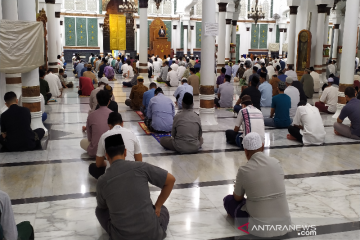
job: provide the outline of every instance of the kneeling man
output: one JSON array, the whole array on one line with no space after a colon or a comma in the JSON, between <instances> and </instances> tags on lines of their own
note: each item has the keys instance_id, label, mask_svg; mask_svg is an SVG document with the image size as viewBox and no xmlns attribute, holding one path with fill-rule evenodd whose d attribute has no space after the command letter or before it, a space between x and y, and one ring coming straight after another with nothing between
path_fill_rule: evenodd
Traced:
<instances>
[{"instance_id":1,"label":"kneeling man","mask_svg":"<svg viewBox=\"0 0 360 240\"><path fill-rule=\"evenodd\" d=\"M286 234L291 223L288 203L286 198L284 178L284 173L280 163L277 159L267 156L264 152L264 145L259 134L255 132L251 132L244 137L243 142L246 157L248 161L245 165L240 167L238 171L233 195L228 195L223 199L224 207L230 217L235 218L235 224L240 227L248 222L248 232L255 236L268 238L273 237L282 236ZM259 230L259 227L264 228L265 226L265 231ZM274 226L267 229L265 225ZM243 198L246 193L247 199ZM278 224L282 227L279 230Z\"/></svg>"},{"instance_id":2,"label":"kneeling man","mask_svg":"<svg viewBox=\"0 0 360 240\"><path fill-rule=\"evenodd\" d=\"M97 197L96 217L103 228L111 237L111 239L122 239L141 240L145 239L152 240L163 240L166 236L166 231L169 221L169 213L166 207L163 205L172 191L175 180L174 176L162 169L147 163L141 162L126 161L127 150L121 133L105 137L105 144L106 156L110 164L105 174L99 178L96 189ZM162 189L160 194L154 206L150 196L148 182Z\"/></svg>"}]
</instances>

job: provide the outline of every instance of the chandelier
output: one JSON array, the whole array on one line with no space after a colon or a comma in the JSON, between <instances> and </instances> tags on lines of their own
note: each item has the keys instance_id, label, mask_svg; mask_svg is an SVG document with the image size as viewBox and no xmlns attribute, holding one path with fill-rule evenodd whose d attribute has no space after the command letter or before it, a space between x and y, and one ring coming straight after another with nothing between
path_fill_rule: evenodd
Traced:
<instances>
[{"instance_id":1,"label":"chandelier","mask_svg":"<svg viewBox=\"0 0 360 240\"><path fill-rule=\"evenodd\" d=\"M156 4L157 9L159 9L160 5L162 1L163 0L154 0L154 1ZM165 2L166 0L163 1ZM168 0L170 1L172 0Z\"/></svg>"},{"instance_id":2,"label":"chandelier","mask_svg":"<svg viewBox=\"0 0 360 240\"><path fill-rule=\"evenodd\" d=\"M253 19L255 22L255 24L256 26L259 19L263 19L265 18L265 14L262 10L262 6L260 5L258 8L258 0L256 0L255 8L255 10L252 6L251 11L248 12L248 19Z\"/></svg>"}]
</instances>

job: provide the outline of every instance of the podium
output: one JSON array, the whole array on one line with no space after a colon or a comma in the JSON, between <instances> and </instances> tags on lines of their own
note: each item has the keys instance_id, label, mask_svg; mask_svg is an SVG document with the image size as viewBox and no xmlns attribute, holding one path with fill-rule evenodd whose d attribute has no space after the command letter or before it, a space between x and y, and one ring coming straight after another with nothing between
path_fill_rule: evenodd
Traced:
<instances>
[{"instance_id":1,"label":"podium","mask_svg":"<svg viewBox=\"0 0 360 240\"><path fill-rule=\"evenodd\" d=\"M167 55L171 55L171 43L169 42L167 37L155 37L155 40L151 42L150 47L149 53L150 55L154 54L155 56L157 55L161 58L163 58L164 55L169 56Z\"/></svg>"}]
</instances>

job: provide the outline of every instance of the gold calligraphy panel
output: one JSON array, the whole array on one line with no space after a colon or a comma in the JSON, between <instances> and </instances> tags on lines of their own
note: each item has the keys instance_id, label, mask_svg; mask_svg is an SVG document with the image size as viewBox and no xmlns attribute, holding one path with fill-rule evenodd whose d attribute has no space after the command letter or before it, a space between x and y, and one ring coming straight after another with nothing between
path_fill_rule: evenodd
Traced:
<instances>
[{"instance_id":1,"label":"gold calligraphy panel","mask_svg":"<svg viewBox=\"0 0 360 240\"><path fill-rule=\"evenodd\" d=\"M110 50L126 50L126 17L125 15L111 14L109 15L110 35Z\"/></svg>"}]
</instances>

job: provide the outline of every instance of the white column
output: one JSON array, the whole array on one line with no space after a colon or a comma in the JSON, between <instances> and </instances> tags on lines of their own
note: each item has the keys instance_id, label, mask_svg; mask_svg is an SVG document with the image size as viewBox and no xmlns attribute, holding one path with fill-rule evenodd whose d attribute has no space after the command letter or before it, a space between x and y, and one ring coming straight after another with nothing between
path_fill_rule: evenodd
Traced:
<instances>
[{"instance_id":1,"label":"white column","mask_svg":"<svg viewBox=\"0 0 360 240\"><path fill-rule=\"evenodd\" d=\"M230 45L232 25L231 24L232 19L226 19L226 26L225 43L225 61L229 61L230 59Z\"/></svg>"},{"instance_id":2,"label":"white column","mask_svg":"<svg viewBox=\"0 0 360 240\"><path fill-rule=\"evenodd\" d=\"M183 47L183 51L185 58L188 54L188 24L189 23L185 22L183 24L184 33L183 36L184 38L183 43L184 41L183 45L184 49Z\"/></svg>"},{"instance_id":3,"label":"white column","mask_svg":"<svg viewBox=\"0 0 360 240\"><path fill-rule=\"evenodd\" d=\"M176 56L177 42L178 41L177 38L178 40L177 35L177 25L173 25L173 30L172 39L172 43L174 52L174 56Z\"/></svg>"},{"instance_id":4,"label":"white column","mask_svg":"<svg viewBox=\"0 0 360 240\"><path fill-rule=\"evenodd\" d=\"M60 3L56 3L55 6L55 12L56 30L56 44L57 46L56 51L56 55L61 55L62 53L62 40L60 34L61 33L60 26L60 19L61 5Z\"/></svg>"},{"instance_id":5,"label":"white column","mask_svg":"<svg viewBox=\"0 0 360 240\"><path fill-rule=\"evenodd\" d=\"M137 39L137 43L136 48L137 54L140 54L140 24L136 24Z\"/></svg>"},{"instance_id":6,"label":"white column","mask_svg":"<svg viewBox=\"0 0 360 240\"><path fill-rule=\"evenodd\" d=\"M31 71L22 74L23 87L22 88L22 105L30 109L31 115L31 128L34 130L42 127L45 131L45 136L47 136L48 132L44 125L43 126L42 120L41 101L42 97L40 93L39 78L39 73L37 68ZM35 1L23 0L18 0L18 8L19 20L26 21L36 21L36 5Z\"/></svg>"},{"instance_id":7,"label":"white column","mask_svg":"<svg viewBox=\"0 0 360 240\"><path fill-rule=\"evenodd\" d=\"M49 0L45 0L46 4L46 13L48 22L47 23L47 28L48 38L47 36L48 42L48 68L52 70L54 74L58 74L57 57L57 47L56 43L57 37L56 38L57 30L57 21L55 17L55 1Z\"/></svg>"},{"instance_id":8,"label":"white column","mask_svg":"<svg viewBox=\"0 0 360 240\"><path fill-rule=\"evenodd\" d=\"M221 72L221 68L225 66L225 53L226 49L225 45L226 25L226 19L225 21L226 13L226 7L228 3L226 2L220 2L218 3L219 7L219 12L218 27L219 31L218 38L218 47L217 58L218 62L217 67L217 72L219 73ZM203 14L204 12L204 7L203 9ZM206 51L205 48L204 51ZM203 55L203 50L202 53Z\"/></svg>"},{"instance_id":9,"label":"white column","mask_svg":"<svg viewBox=\"0 0 360 240\"><path fill-rule=\"evenodd\" d=\"M353 86L354 78L355 59L357 38L357 33L358 21L354 20L354 16L359 16L359 0L347 0L346 4L345 19L343 37L343 41L341 58L340 79L339 91L338 100L338 109L332 118L337 118L339 115L341 110L346 103L344 91L346 87Z\"/></svg>"},{"instance_id":10,"label":"white column","mask_svg":"<svg viewBox=\"0 0 360 240\"><path fill-rule=\"evenodd\" d=\"M214 92L214 88L216 76L214 72L215 58L215 36L206 36L202 30L201 36L202 48L201 52L202 54L201 59L202 63L201 74L200 101L200 109L199 111L202 125L217 125L217 121L215 117L214 99L215 97ZM205 29L205 23L217 23L214 17L216 9L216 0L207 0L202 2L202 29ZM226 9L226 3L225 6Z\"/></svg>"},{"instance_id":11,"label":"white column","mask_svg":"<svg viewBox=\"0 0 360 240\"><path fill-rule=\"evenodd\" d=\"M280 31L280 35L279 44L280 44L279 51L279 57L282 58L282 53L283 55L282 48L284 36L284 28L280 28L279 31Z\"/></svg>"},{"instance_id":12,"label":"white column","mask_svg":"<svg viewBox=\"0 0 360 240\"><path fill-rule=\"evenodd\" d=\"M237 20L232 20L232 32L231 43L236 44L237 30L236 32L237 26ZM236 52L239 51L240 47L241 46L236 45L236 49L235 53L231 54L231 59L234 61L236 61Z\"/></svg>"},{"instance_id":13,"label":"white column","mask_svg":"<svg viewBox=\"0 0 360 240\"><path fill-rule=\"evenodd\" d=\"M339 30L339 28L340 24L334 24L334 34L333 43L332 60L333 60L337 61L338 47Z\"/></svg>"},{"instance_id":14,"label":"white column","mask_svg":"<svg viewBox=\"0 0 360 240\"><path fill-rule=\"evenodd\" d=\"M190 26L191 41L190 50L190 56L193 57L194 55L194 49L196 46L196 32L194 24L193 26Z\"/></svg>"},{"instance_id":15,"label":"white column","mask_svg":"<svg viewBox=\"0 0 360 240\"><path fill-rule=\"evenodd\" d=\"M17 9L18 11L18 5L16 0L3 0L1 1L2 7L2 19L11 20L18 20L18 14ZM18 98L20 98L22 91L21 92L22 83L21 78L21 74L6 74L6 92L8 92L12 91L16 94Z\"/></svg>"},{"instance_id":16,"label":"white column","mask_svg":"<svg viewBox=\"0 0 360 240\"><path fill-rule=\"evenodd\" d=\"M315 59L315 63L314 67L315 71L321 75L322 75L323 55L323 45L324 31L321 31L324 29L324 25L326 16L326 9L327 5L325 4L319 4L321 5L317 5L318 9L318 14L317 27L318 31L316 33L316 40Z\"/></svg>"},{"instance_id":17,"label":"white column","mask_svg":"<svg viewBox=\"0 0 360 240\"><path fill-rule=\"evenodd\" d=\"M141 0L139 1L140 13L140 37L139 58L139 62L140 74L145 78L143 79L148 79L147 76L147 66L148 46L148 29L147 16L148 0Z\"/></svg>"},{"instance_id":18,"label":"white column","mask_svg":"<svg viewBox=\"0 0 360 240\"><path fill-rule=\"evenodd\" d=\"M296 24L297 12L298 6L290 6L290 24L288 34L288 50L287 63L288 67L290 65L294 66L295 60L295 56L296 56L295 52L296 30Z\"/></svg>"},{"instance_id":19,"label":"white column","mask_svg":"<svg viewBox=\"0 0 360 240\"><path fill-rule=\"evenodd\" d=\"M327 7L326 9L326 13L324 26L323 41L323 45L327 45L328 33L329 19L331 7ZM322 74L322 75L320 79L320 85L321 87L323 83L327 81L326 76L326 69L327 65L326 63L328 59L327 57L323 57ZM330 55L329 58L331 57ZM324 48L323 49L324 51Z\"/></svg>"},{"instance_id":20,"label":"white column","mask_svg":"<svg viewBox=\"0 0 360 240\"><path fill-rule=\"evenodd\" d=\"M250 24L246 26L247 36L247 50L246 54L249 54L249 49L251 49L251 24Z\"/></svg>"}]
</instances>

